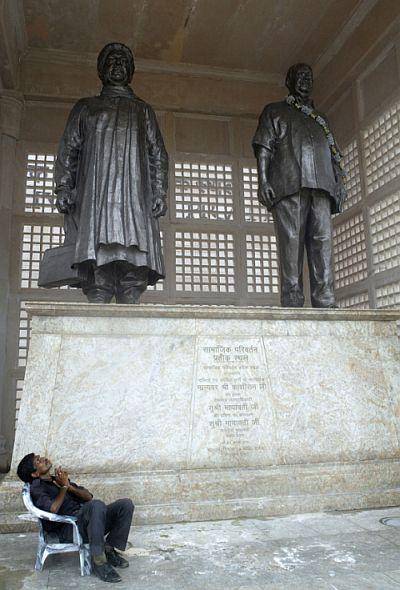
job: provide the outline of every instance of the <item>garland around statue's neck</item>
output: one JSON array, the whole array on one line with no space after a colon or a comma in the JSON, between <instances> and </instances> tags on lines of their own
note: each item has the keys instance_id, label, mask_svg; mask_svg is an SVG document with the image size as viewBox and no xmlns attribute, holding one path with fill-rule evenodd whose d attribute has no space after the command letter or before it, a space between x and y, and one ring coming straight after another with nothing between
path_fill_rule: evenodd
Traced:
<instances>
[{"instance_id":1,"label":"garland around statue's neck","mask_svg":"<svg viewBox=\"0 0 400 590\"><path fill-rule=\"evenodd\" d=\"M333 160L337 163L342 175L346 176L346 171L344 166L343 157L336 143L332 133L326 121L322 116L318 114L309 106L299 103L293 95L289 95L286 99L286 104L293 106L307 116L310 117L318 123L322 128L326 136Z\"/></svg>"}]
</instances>

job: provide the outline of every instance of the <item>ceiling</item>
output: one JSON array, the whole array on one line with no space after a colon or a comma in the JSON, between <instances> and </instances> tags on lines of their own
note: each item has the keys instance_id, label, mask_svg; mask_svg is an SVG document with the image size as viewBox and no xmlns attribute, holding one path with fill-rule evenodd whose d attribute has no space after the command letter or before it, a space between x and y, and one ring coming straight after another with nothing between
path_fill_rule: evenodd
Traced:
<instances>
[{"instance_id":1,"label":"ceiling","mask_svg":"<svg viewBox=\"0 0 400 590\"><path fill-rule=\"evenodd\" d=\"M357 20L357 14L375 3L370 0L24 0L23 5L28 48L54 49L86 55L96 53L109 41L121 41L132 48L136 57L146 60L155 60L170 63L243 70L283 75L292 63L304 61L316 66L352 20Z\"/></svg>"}]
</instances>

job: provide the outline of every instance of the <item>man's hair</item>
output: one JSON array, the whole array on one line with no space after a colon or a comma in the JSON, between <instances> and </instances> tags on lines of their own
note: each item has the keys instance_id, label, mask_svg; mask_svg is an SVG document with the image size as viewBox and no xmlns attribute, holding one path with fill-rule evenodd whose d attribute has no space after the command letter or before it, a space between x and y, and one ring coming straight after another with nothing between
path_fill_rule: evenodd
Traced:
<instances>
[{"instance_id":1,"label":"man's hair","mask_svg":"<svg viewBox=\"0 0 400 590\"><path fill-rule=\"evenodd\" d=\"M26 483L31 483L33 480L31 473L35 471L34 461L33 463L35 453L30 453L23 457L23 458L20 462L17 468L17 475L22 481Z\"/></svg>"},{"instance_id":2,"label":"man's hair","mask_svg":"<svg viewBox=\"0 0 400 590\"><path fill-rule=\"evenodd\" d=\"M292 65L287 72L285 84L289 91L289 92L293 92L295 80L298 69L302 68L306 68L310 70L310 71L312 75L312 69L310 65L308 64L302 63L299 63Z\"/></svg>"},{"instance_id":3,"label":"man's hair","mask_svg":"<svg viewBox=\"0 0 400 590\"><path fill-rule=\"evenodd\" d=\"M108 44L103 47L98 56L97 63L97 68L98 74L100 79L104 82L104 69L105 63L110 53L117 51L123 51L128 59L130 72L129 77L129 82L132 78L133 74L135 70L134 61L133 55L131 49L125 45L121 43L114 42Z\"/></svg>"}]
</instances>

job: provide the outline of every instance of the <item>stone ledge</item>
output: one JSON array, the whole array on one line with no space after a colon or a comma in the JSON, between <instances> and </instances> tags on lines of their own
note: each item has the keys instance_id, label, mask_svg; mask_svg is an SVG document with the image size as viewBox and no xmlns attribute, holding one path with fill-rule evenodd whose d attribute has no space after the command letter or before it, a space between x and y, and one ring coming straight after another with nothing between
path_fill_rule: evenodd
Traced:
<instances>
[{"instance_id":1,"label":"stone ledge","mask_svg":"<svg viewBox=\"0 0 400 590\"><path fill-rule=\"evenodd\" d=\"M163 523L240 518L261 518L299 513L374 508L400 505L400 488L398 484L400 460L376 460L357 463L335 463L277 466L267 468L138 472L130 475L120 473L74 476L78 483L85 485L96 497L108 502L124 496L131 497L136 505L134 524ZM9 476L0 487L0 532L9 532L35 530L35 524L18 520L17 514L25 512L21 496L21 483Z\"/></svg>"},{"instance_id":2,"label":"stone ledge","mask_svg":"<svg viewBox=\"0 0 400 590\"><path fill-rule=\"evenodd\" d=\"M152 304L137 305L97 304L66 302L28 301L25 307L30 316L107 317L142 317L149 318L153 317L166 318L243 319L278 320L325 320L348 321L400 321L400 310L362 310L332 309L267 307L261 306L247 307L220 305L188 305L184 304L174 305Z\"/></svg>"}]
</instances>

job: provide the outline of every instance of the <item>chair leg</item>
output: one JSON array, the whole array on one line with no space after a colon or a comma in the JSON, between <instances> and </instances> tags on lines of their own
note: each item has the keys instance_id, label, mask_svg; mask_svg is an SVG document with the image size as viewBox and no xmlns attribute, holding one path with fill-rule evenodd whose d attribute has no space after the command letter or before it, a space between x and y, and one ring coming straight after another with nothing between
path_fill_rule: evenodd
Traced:
<instances>
[{"instance_id":1,"label":"chair leg","mask_svg":"<svg viewBox=\"0 0 400 590\"><path fill-rule=\"evenodd\" d=\"M39 543L37 553L35 566L35 570L40 571L44 570L43 569L44 563L48 555L48 553L46 549L46 544L43 544L40 540Z\"/></svg>"},{"instance_id":2,"label":"chair leg","mask_svg":"<svg viewBox=\"0 0 400 590\"><path fill-rule=\"evenodd\" d=\"M79 551L80 563L81 576L86 576L91 575L91 560L89 548L89 545L85 544L82 544Z\"/></svg>"}]
</instances>

